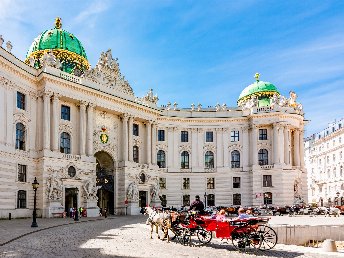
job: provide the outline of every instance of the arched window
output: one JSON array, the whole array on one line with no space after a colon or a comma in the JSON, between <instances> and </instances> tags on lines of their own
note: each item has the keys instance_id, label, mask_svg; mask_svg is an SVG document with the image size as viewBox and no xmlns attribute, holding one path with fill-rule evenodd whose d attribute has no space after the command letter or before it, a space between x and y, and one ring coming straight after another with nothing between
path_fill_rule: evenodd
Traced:
<instances>
[{"instance_id":1,"label":"arched window","mask_svg":"<svg viewBox=\"0 0 344 258\"><path fill-rule=\"evenodd\" d=\"M17 202L17 208L27 208L26 203L26 191L22 190L20 190L18 191Z\"/></svg>"},{"instance_id":2,"label":"arched window","mask_svg":"<svg viewBox=\"0 0 344 258\"><path fill-rule=\"evenodd\" d=\"M209 151L208 150L205 154L205 168L214 168L214 156L213 152Z\"/></svg>"},{"instance_id":3,"label":"arched window","mask_svg":"<svg viewBox=\"0 0 344 258\"><path fill-rule=\"evenodd\" d=\"M259 165L268 165L268 151L265 149L260 149L258 153L258 157Z\"/></svg>"},{"instance_id":4,"label":"arched window","mask_svg":"<svg viewBox=\"0 0 344 258\"><path fill-rule=\"evenodd\" d=\"M70 148L70 135L68 133L64 132L62 132L60 138L60 152L65 154L69 154L71 153Z\"/></svg>"},{"instance_id":5,"label":"arched window","mask_svg":"<svg viewBox=\"0 0 344 258\"><path fill-rule=\"evenodd\" d=\"M207 202L207 206L215 206L215 195L213 194L208 194Z\"/></svg>"},{"instance_id":6,"label":"arched window","mask_svg":"<svg viewBox=\"0 0 344 258\"><path fill-rule=\"evenodd\" d=\"M166 159L165 152L163 150L159 150L157 154L157 164L159 167L160 168L166 168Z\"/></svg>"},{"instance_id":7,"label":"arched window","mask_svg":"<svg viewBox=\"0 0 344 258\"><path fill-rule=\"evenodd\" d=\"M233 205L241 205L241 194L240 194L236 193L238 194L233 194Z\"/></svg>"},{"instance_id":8,"label":"arched window","mask_svg":"<svg viewBox=\"0 0 344 258\"><path fill-rule=\"evenodd\" d=\"M75 167L71 166L68 168L68 174L70 177L74 177L76 175L76 171Z\"/></svg>"},{"instance_id":9,"label":"arched window","mask_svg":"<svg viewBox=\"0 0 344 258\"><path fill-rule=\"evenodd\" d=\"M16 126L16 143L15 148L21 150L25 150L25 126L21 123L17 123Z\"/></svg>"},{"instance_id":10,"label":"arched window","mask_svg":"<svg viewBox=\"0 0 344 258\"><path fill-rule=\"evenodd\" d=\"M235 150L231 152L231 168L239 168L240 166L240 152L236 150Z\"/></svg>"},{"instance_id":11,"label":"arched window","mask_svg":"<svg viewBox=\"0 0 344 258\"><path fill-rule=\"evenodd\" d=\"M188 169L189 167L189 153L187 151L183 151L181 154L181 168L184 169Z\"/></svg>"},{"instance_id":12,"label":"arched window","mask_svg":"<svg viewBox=\"0 0 344 258\"><path fill-rule=\"evenodd\" d=\"M139 163L139 147L137 146L133 146L133 161L137 163Z\"/></svg>"},{"instance_id":13,"label":"arched window","mask_svg":"<svg viewBox=\"0 0 344 258\"><path fill-rule=\"evenodd\" d=\"M264 195L264 204L272 204L272 193L270 192L265 192Z\"/></svg>"}]
</instances>

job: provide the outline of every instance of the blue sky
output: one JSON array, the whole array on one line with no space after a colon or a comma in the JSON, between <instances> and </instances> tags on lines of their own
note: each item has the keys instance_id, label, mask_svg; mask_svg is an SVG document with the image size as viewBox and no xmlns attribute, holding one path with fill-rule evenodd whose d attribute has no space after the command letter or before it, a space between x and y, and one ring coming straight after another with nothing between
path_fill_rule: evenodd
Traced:
<instances>
[{"instance_id":1,"label":"blue sky","mask_svg":"<svg viewBox=\"0 0 344 258\"><path fill-rule=\"evenodd\" d=\"M23 59L33 39L44 30L54 27L54 17L61 16L64 29L76 35L83 44L92 67L96 64L101 52L111 48L114 57L118 57L121 70L133 88L136 96L144 96L150 87L159 95L159 105L177 101L180 107L190 107L191 103L201 103L203 107L225 103L229 106L234 106L241 91L254 81L253 75L257 72L261 73L261 80L273 82L282 94L287 96L290 90L294 90L298 95L298 101L302 103L306 113L305 118L310 121L306 128L306 135L317 132L326 127L329 122L344 116L344 1L287 1L277 0L255 1L246 0L236 1L170 0L82 1L43 1L39 5L30 0L0 0L0 33L6 41L10 40L14 46L13 52L18 58Z\"/></svg>"}]
</instances>

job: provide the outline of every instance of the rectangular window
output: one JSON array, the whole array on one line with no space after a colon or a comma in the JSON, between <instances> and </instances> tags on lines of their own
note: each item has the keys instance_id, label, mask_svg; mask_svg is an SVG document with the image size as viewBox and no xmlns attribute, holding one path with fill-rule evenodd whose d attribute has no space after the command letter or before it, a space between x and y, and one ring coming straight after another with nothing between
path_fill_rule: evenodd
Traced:
<instances>
[{"instance_id":1,"label":"rectangular window","mask_svg":"<svg viewBox=\"0 0 344 258\"><path fill-rule=\"evenodd\" d=\"M235 142L239 141L239 131L231 131L231 142Z\"/></svg>"},{"instance_id":2,"label":"rectangular window","mask_svg":"<svg viewBox=\"0 0 344 258\"><path fill-rule=\"evenodd\" d=\"M25 165L18 164L18 181L21 182L26 182L27 166Z\"/></svg>"},{"instance_id":3,"label":"rectangular window","mask_svg":"<svg viewBox=\"0 0 344 258\"><path fill-rule=\"evenodd\" d=\"M190 206L190 195L183 195L183 206Z\"/></svg>"},{"instance_id":4,"label":"rectangular window","mask_svg":"<svg viewBox=\"0 0 344 258\"><path fill-rule=\"evenodd\" d=\"M181 142L188 142L188 131L181 131Z\"/></svg>"},{"instance_id":5,"label":"rectangular window","mask_svg":"<svg viewBox=\"0 0 344 258\"><path fill-rule=\"evenodd\" d=\"M270 175L263 175L263 187L272 187L272 176Z\"/></svg>"},{"instance_id":6,"label":"rectangular window","mask_svg":"<svg viewBox=\"0 0 344 258\"><path fill-rule=\"evenodd\" d=\"M259 140L267 140L267 129L259 129Z\"/></svg>"},{"instance_id":7,"label":"rectangular window","mask_svg":"<svg viewBox=\"0 0 344 258\"><path fill-rule=\"evenodd\" d=\"M213 194L209 194L207 197L207 206L215 206L215 195Z\"/></svg>"},{"instance_id":8,"label":"rectangular window","mask_svg":"<svg viewBox=\"0 0 344 258\"><path fill-rule=\"evenodd\" d=\"M233 194L233 205L241 205L241 194Z\"/></svg>"},{"instance_id":9,"label":"rectangular window","mask_svg":"<svg viewBox=\"0 0 344 258\"><path fill-rule=\"evenodd\" d=\"M160 198L161 202L161 206L164 207L168 206L167 205L167 200L166 195L161 195Z\"/></svg>"},{"instance_id":10,"label":"rectangular window","mask_svg":"<svg viewBox=\"0 0 344 258\"><path fill-rule=\"evenodd\" d=\"M139 163L139 150L138 146L133 146L133 161L137 163Z\"/></svg>"},{"instance_id":11,"label":"rectangular window","mask_svg":"<svg viewBox=\"0 0 344 258\"><path fill-rule=\"evenodd\" d=\"M19 92L17 92L17 108L24 110L25 110L25 95L23 93Z\"/></svg>"},{"instance_id":12,"label":"rectangular window","mask_svg":"<svg viewBox=\"0 0 344 258\"><path fill-rule=\"evenodd\" d=\"M211 131L207 132L206 133L206 142L213 142L213 132Z\"/></svg>"},{"instance_id":13,"label":"rectangular window","mask_svg":"<svg viewBox=\"0 0 344 258\"><path fill-rule=\"evenodd\" d=\"M207 189L215 189L215 178L207 178Z\"/></svg>"},{"instance_id":14,"label":"rectangular window","mask_svg":"<svg viewBox=\"0 0 344 258\"><path fill-rule=\"evenodd\" d=\"M139 136L139 125L137 124L133 124L133 135L135 136Z\"/></svg>"},{"instance_id":15,"label":"rectangular window","mask_svg":"<svg viewBox=\"0 0 344 258\"><path fill-rule=\"evenodd\" d=\"M233 188L240 188L240 177L233 177Z\"/></svg>"},{"instance_id":16,"label":"rectangular window","mask_svg":"<svg viewBox=\"0 0 344 258\"><path fill-rule=\"evenodd\" d=\"M70 121L70 107L68 106L62 105L61 108L61 119L65 120Z\"/></svg>"},{"instance_id":17,"label":"rectangular window","mask_svg":"<svg viewBox=\"0 0 344 258\"><path fill-rule=\"evenodd\" d=\"M183 178L183 189L190 189L190 178Z\"/></svg>"},{"instance_id":18,"label":"rectangular window","mask_svg":"<svg viewBox=\"0 0 344 258\"><path fill-rule=\"evenodd\" d=\"M166 189L166 178L159 178L159 183L160 189Z\"/></svg>"},{"instance_id":19,"label":"rectangular window","mask_svg":"<svg viewBox=\"0 0 344 258\"><path fill-rule=\"evenodd\" d=\"M26 208L26 191L22 190L20 190L18 191L17 202L17 208Z\"/></svg>"},{"instance_id":20,"label":"rectangular window","mask_svg":"<svg viewBox=\"0 0 344 258\"><path fill-rule=\"evenodd\" d=\"M158 141L165 141L165 130L158 130Z\"/></svg>"}]
</instances>

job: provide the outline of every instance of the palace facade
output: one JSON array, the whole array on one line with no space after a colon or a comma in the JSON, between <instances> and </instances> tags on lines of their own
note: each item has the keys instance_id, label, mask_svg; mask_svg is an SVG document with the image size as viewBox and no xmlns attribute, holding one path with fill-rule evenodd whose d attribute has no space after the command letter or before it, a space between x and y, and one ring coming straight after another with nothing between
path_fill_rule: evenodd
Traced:
<instances>
[{"instance_id":1,"label":"palace facade","mask_svg":"<svg viewBox=\"0 0 344 258\"><path fill-rule=\"evenodd\" d=\"M39 183L37 194L38 214L44 217L51 217L75 207L85 207L89 216L98 216L100 208L107 208L111 214L138 214L140 207L148 205L161 206L187 206L199 194L207 206L256 205L288 205L308 199L303 153L303 134L305 122L301 104L296 102L296 95L293 91L288 98L281 95L275 85L260 80L257 73L253 83L245 88L240 95L236 106L230 107L225 104L207 108L192 104L190 108L180 108L177 103L157 106L158 97L150 89L145 97L136 97L132 88L121 73L117 60L112 57L111 49L101 54L98 63L92 68L88 62L86 52L76 36L62 29L61 19L57 18L53 29L49 29L40 34L33 42L23 62L11 54L12 45L0 38L0 137L0 217L26 217L31 216L34 202L34 192L31 185L35 177Z\"/></svg>"},{"instance_id":2,"label":"palace facade","mask_svg":"<svg viewBox=\"0 0 344 258\"><path fill-rule=\"evenodd\" d=\"M305 139L305 158L308 175L309 202L316 203L321 206L344 205L344 160L343 156L344 148L344 118L329 124L327 128L318 133L312 135Z\"/></svg>"}]
</instances>

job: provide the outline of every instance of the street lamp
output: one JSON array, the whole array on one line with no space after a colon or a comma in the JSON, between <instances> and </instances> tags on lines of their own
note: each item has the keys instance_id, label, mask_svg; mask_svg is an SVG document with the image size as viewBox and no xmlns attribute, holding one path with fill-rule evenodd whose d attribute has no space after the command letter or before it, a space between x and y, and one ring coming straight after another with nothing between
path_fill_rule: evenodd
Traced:
<instances>
[{"instance_id":1,"label":"street lamp","mask_svg":"<svg viewBox=\"0 0 344 258\"><path fill-rule=\"evenodd\" d=\"M37 214L36 211L36 193L39 186L39 183L37 181L36 176L33 183L32 182L32 187L34 191L34 204L33 217L33 221L31 227L38 227L38 225L36 221Z\"/></svg>"},{"instance_id":2,"label":"street lamp","mask_svg":"<svg viewBox=\"0 0 344 258\"><path fill-rule=\"evenodd\" d=\"M78 211L79 213L78 204L78 193L79 189L77 188L75 189L76 197L76 209L74 221L79 221L79 220Z\"/></svg>"},{"instance_id":3,"label":"street lamp","mask_svg":"<svg viewBox=\"0 0 344 258\"><path fill-rule=\"evenodd\" d=\"M204 195L205 207L206 209L207 203L207 193L205 191Z\"/></svg>"}]
</instances>

